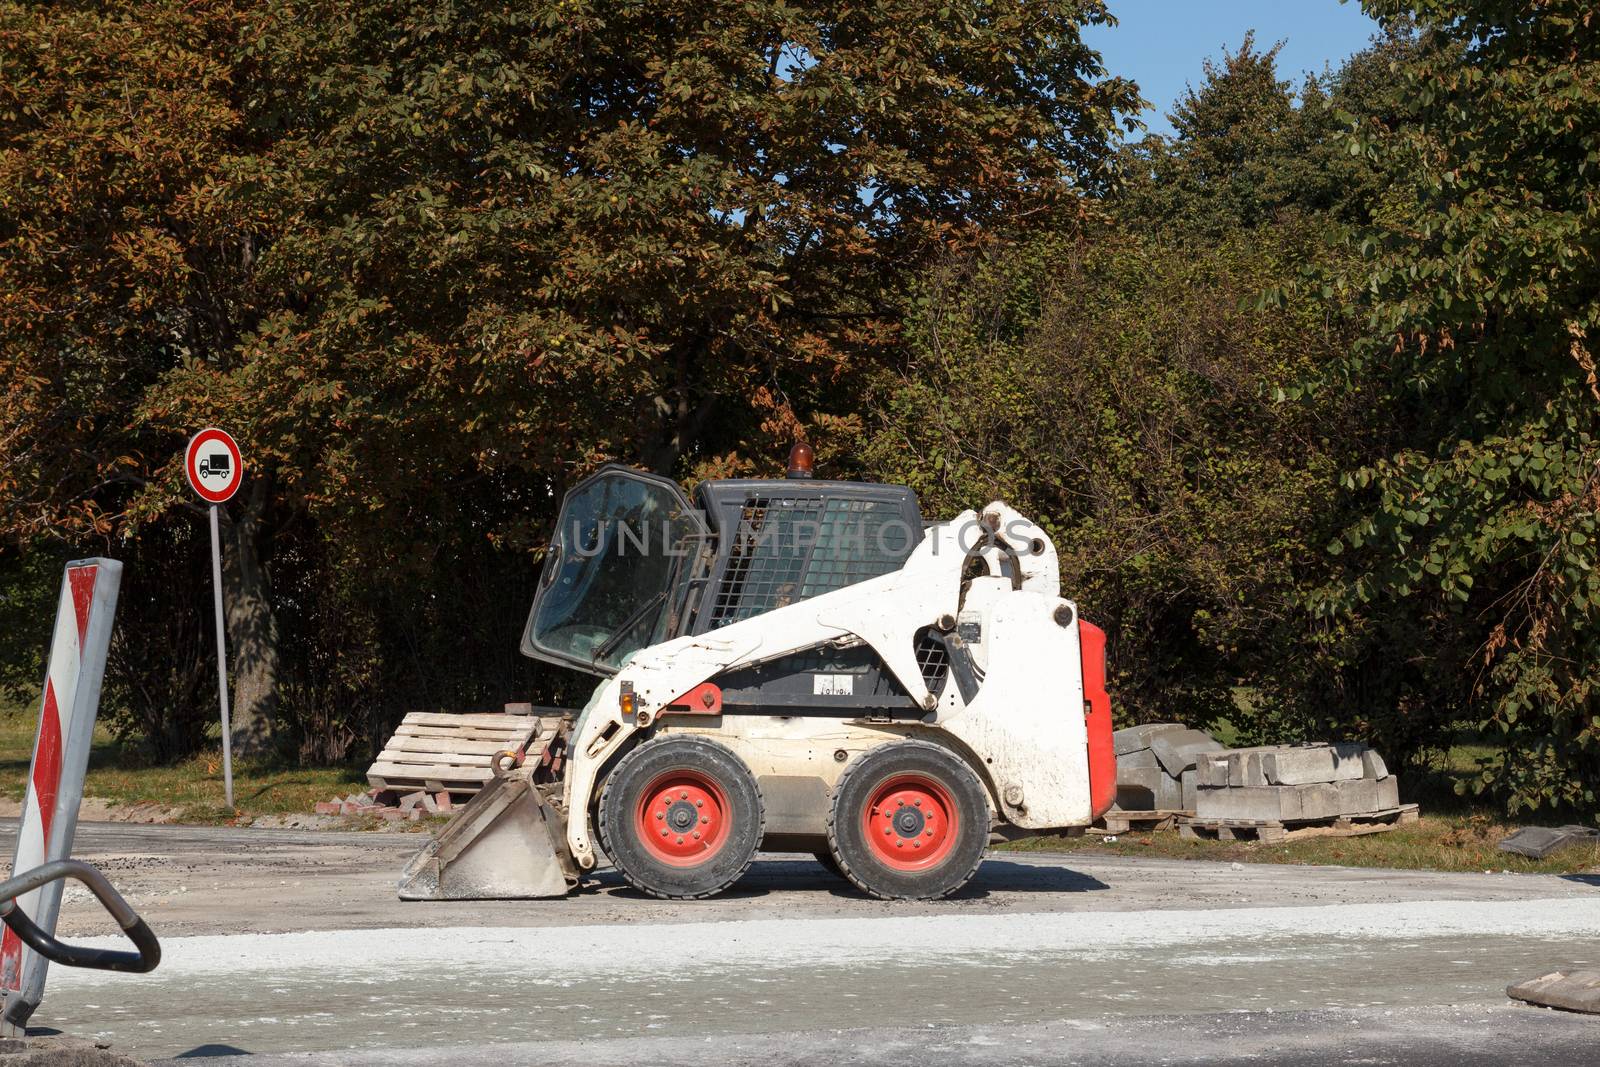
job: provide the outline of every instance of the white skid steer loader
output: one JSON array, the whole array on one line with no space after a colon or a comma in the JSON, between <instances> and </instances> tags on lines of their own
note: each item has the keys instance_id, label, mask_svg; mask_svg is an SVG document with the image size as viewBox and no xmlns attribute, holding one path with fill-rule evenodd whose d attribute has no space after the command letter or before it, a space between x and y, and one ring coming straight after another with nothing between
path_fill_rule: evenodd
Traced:
<instances>
[{"instance_id":1,"label":"white skid steer loader","mask_svg":"<svg viewBox=\"0 0 1600 1067\"><path fill-rule=\"evenodd\" d=\"M675 482L636 470L608 465L566 495L522 643L524 654L603 676L576 719L545 722L530 750L496 757L494 780L408 865L399 890L405 899L562 896L607 858L638 890L662 898L700 898L725 890L745 872L757 851L808 851L866 893L885 898L937 898L957 891L973 876L990 841L1039 832L1080 833L1112 805L1116 775L1102 633L1060 595L1056 550L1044 531L1000 502L924 528L913 492L901 486L811 480L809 448L796 446L788 479L707 481L697 488L695 507Z\"/></svg>"}]
</instances>

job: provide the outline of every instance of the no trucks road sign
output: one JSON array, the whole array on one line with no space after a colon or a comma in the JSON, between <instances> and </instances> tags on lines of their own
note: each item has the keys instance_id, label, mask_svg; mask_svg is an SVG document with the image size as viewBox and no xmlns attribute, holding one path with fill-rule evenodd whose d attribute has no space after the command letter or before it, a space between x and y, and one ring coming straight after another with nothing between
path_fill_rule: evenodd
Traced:
<instances>
[{"instance_id":1,"label":"no trucks road sign","mask_svg":"<svg viewBox=\"0 0 1600 1067\"><path fill-rule=\"evenodd\" d=\"M186 473L190 485L201 498L214 505L224 503L236 493L242 479L243 465L239 447L231 435L219 428L205 428L190 440L186 455Z\"/></svg>"},{"instance_id":2,"label":"no trucks road sign","mask_svg":"<svg viewBox=\"0 0 1600 1067\"><path fill-rule=\"evenodd\" d=\"M187 447L185 469L189 484L201 498L210 504L209 513L212 553L213 587L218 659L218 684L222 736L225 797L228 808L233 806L231 763L230 713L227 678L227 663L219 523L219 506L235 496L242 480L243 462L239 446L231 435L220 429L210 426L195 434Z\"/></svg>"}]
</instances>

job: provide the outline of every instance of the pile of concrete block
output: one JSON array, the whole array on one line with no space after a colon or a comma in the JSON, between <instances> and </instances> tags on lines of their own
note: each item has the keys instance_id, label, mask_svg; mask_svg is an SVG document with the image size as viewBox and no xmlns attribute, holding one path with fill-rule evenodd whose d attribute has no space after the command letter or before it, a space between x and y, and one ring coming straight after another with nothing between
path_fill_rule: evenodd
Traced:
<instances>
[{"instance_id":1,"label":"pile of concrete block","mask_svg":"<svg viewBox=\"0 0 1600 1067\"><path fill-rule=\"evenodd\" d=\"M1202 757L1226 751L1225 747L1205 732L1174 723L1157 723L1138 726L1115 732L1114 739L1117 763L1117 799L1113 811L1194 811L1198 794L1198 765Z\"/></svg>"},{"instance_id":2,"label":"pile of concrete block","mask_svg":"<svg viewBox=\"0 0 1600 1067\"><path fill-rule=\"evenodd\" d=\"M1189 812L1194 820L1276 824L1311 821L1399 808L1398 784L1379 754L1361 743L1324 743L1229 749L1203 731L1174 723L1152 723L1115 732L1114 737L1117 762L1117 799L1112 812Z\"/></svg>"},{"instance_id":3,"label":"pile of concrete block","mask_svg":"<svg viewBox=\"0 0 1600 1067\"><path fill-rule=\"evenodd\" d=\"M1318 820L1399 808L1398 784L1379 754L1364 745L1353 743L1319 743L1226 750L1205 754L1196 765L1197 787L1194 819L1262 823L1281 823Z\"/></svg>"}]
</instances>

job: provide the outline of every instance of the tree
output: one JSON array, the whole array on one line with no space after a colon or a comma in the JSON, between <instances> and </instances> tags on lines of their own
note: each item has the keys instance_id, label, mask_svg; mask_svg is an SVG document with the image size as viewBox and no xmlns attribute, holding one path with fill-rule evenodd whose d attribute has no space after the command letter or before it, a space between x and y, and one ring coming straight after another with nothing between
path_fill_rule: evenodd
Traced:
<instances>
[{"instance_id":1,"label":"tree","mask_svg":"<svg viewBox=\"0 0 1600 1067\"><path fill-rule=\"evenodd\" d=\"M1379 114L1352 115L1348 149L1400 179L1358 239L1364 261L1339 277L1319 281L1331 302L1353 302L1367 314L1366 338L1335 378L1363 384L1400 414L1402 434L1391 454L1350 472L1344 481L1361 514L1329 548L1343 552L1351 570L1325 597L1330 616L1399 639L1388 653L1411 666L1399 696L1436 726L1465 714L1505 738L1506 748L1476 782L1518 807L1599 808L1600 571L1596 567L1596 507L1600 502L1600 397L1593 340L1600 317L1600 230L1593 169L1600 160L1600 15L1580 0L1367 0L1366 10L1383 19L1415 19L1424 36L1416 55L1397 65L1398 82Z\"/></svg>"},{"instance_id":2,"label":"tree","mask_svg":"<svg viewBox=\"0 0 1600 1067\"><path fill-rule=\"evenodd\" d=\"M1257 297L1318 250L1317 228L1257 229L1195 250L1108 225L1079 238L1041 235L974 260L957 260L930 278L912 338L916 364L891 391L883 422L862 454L876 475L916 487L928 514L945 515L1001 497L1042 523L1060 552L1063 590L1109 635L1119 714L1135 721L1176 718L1204 725L1226 718L1250 733L1268 732L1268 717L1297 706L1317 668L1304 599L1327 572L1316 564L1321 541L1336 529L1324 508L1328 487L1349 454L1360 415L1339 400L1322 407L1277 404L1270 387L1316 371L1336 357L1343 334L1310 299L1286 308L1264 306Z\"/></svg>"},{"instance_id":3,"label":"tree","mask_svg":"<svg viewBox=\"0 0 1600 1067\"><path fill-rule=\"evenodd\" d=\"M164 586L168 568L203 561L197 541L178 530L204 513L184 510L175 455L182 438L151 424L143 404L168 373L183 365L216 365L240 344L273 298L256 288L253 268L258 226L214 194L214 182L255 147L243 110L236 58L249 27L244 6L158 3L0 5L0 60L8 72L0 87L0 487L0 530L11 552L37 551L42 543L113 553L129 561L112 681L113 692L138 705L134 718L163 725L153 736L158 749L215 715L204 707L204 631L177 590ZM137 539L141 521L163 516L168 528L146 542ZM187 428L218 412L202 402ZM250 673L253 645L245 641L242 666ZM235 609L252 602L235 584ZM136 511L137 500L165 501Z\"/></svg>"},{"instance_id":4,"label":"tree","mask_svg":"<svg viewBox=\"0 0 1600 1067\"><path fill-rule=\"evenodd\" d=\"M561 470L589 462L555 457L540 443L551 421L584 420L576 439L671 470L679 459L767 448L796 432L796 410L818 420L837 414L856 360L882 358L893 338L906 270L1001 219L1051 210L1070 186L1092 174L1119 110L1132 106L1132 89L1116 79L1097 83L1098 57L1080 42L1078 23L1105 18L1099 4L935 4L916 1L859 8L775 3L713 5L609 3L466 4L424 13L405 3L281 4L267 36L278 42L263 109L302 117L278 154L299 239L275 247L264 267L289 282L311 269L295 328L333 331L336 350L424 346L429 406L462 405L445 419L474 425L476 452L497 451L497 464ZM414 378L375 388L413 397ZM294 334L292 358L303 358L307 338ZM375 374L398 373L386 357Z\"/></svg>"},{"instance_id":5,"label":"tree","mask_svg":"<svg viewBox=\"0 0 1600 1067\"><path fill-rule=\"evenodd\" d=\"M1351 155L1339 138L1346 124L1340 115L1376 113L1389 89L1389 67L1405 58L1416 43L1408 25L1399 23L1333 71L1307 77L1297 90L1276 68L1281 43L1263 51L1256 49L1253 33L1247 33L1238 48L1204 64L1205 78L1198 88L1191 86L1169 115L1173 136L1152 135L1121 150L1122 185L1113 207L1130 227L1176 240L1215 241L1242 230L1294 219L1346 224L1363 222L1386 182L1368 159Z\"/></svg>"},{"instance_id":6,"label":"tree","mask_svg":"<svg viewBox=\"0 0 1600 1067\"><path fill-rule=\"evenodd\" d=\"M1141 228L1174 229L1212 239L1271 220L1279 209L1302 194L1296 147L1297 116L1289 82L1279 78L1275 60L1281 44L1262 52L1255 49L1253 33L1247 33L1237 51L1224 52L1221 61L1204 60L1205 77L1198 89L1191 85L1169 114L1174 136L1150 136L1124 150L1123 159L1128 178L1121 200L1121 210Z\"/></svg>"},{"instance_id":7,"label":"tree","mask_svg":"<svg viewBox=\"0 0 1600 1067\"><path fill-rule=\"evenodd\" d=\"M906 281L943 250L973 243L996 221L1075 211L1076 190L1092 183L1133 87L1104 74L1078 29L1108 19L1100 2L828 5L545 0L422 7L393 0L192 5L157 2L0 7L6 66L0 220L8 294L0 310L8 399L0 490L7 538L108 538L186 553L179 449L198 424L226 423L252 460L251 482L229 514L233 646L242 664L245 723L261 724L280 694L291 732L320 738L309 751L337 755L392 709L421 698L482 699L520 677L506 668L533 549L565 484L607 457L642 461L662 471L747 470L792 434L853 425L862 378L893 357Z\"/></svg>"}]
</instances>

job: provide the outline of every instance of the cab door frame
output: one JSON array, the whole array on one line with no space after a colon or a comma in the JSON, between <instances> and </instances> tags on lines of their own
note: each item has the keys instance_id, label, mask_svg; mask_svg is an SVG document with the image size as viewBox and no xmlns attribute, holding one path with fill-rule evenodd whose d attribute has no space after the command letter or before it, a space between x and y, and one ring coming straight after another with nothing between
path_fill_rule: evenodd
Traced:
<instances>
[{"instance_id":1,"label":"cab door frame","mask_svg":"<svg viewBox=\"0 0 1600 1067\"><path fill-rule=\"evenodd\" d=\"M694 527L686 550L674 565L666 592L667 600L660 608L674 620L680 620L691 583L683 574L683 568L697 568L710 534L703 514L695 508L679 484L670 478L621 464L609 463L575 485L565 493L520 643L520 651L526 656L606 677L616 675L621 667L545 646L537 641L535 631L541 605L572 548L565 543L570 532L567 522L568 510L573 501L597 483L605 480L621 478L641 483L670 493L680 514L692 521ZM663 639L676 636L670 631Z\"/></svg>"}]
</instances>

